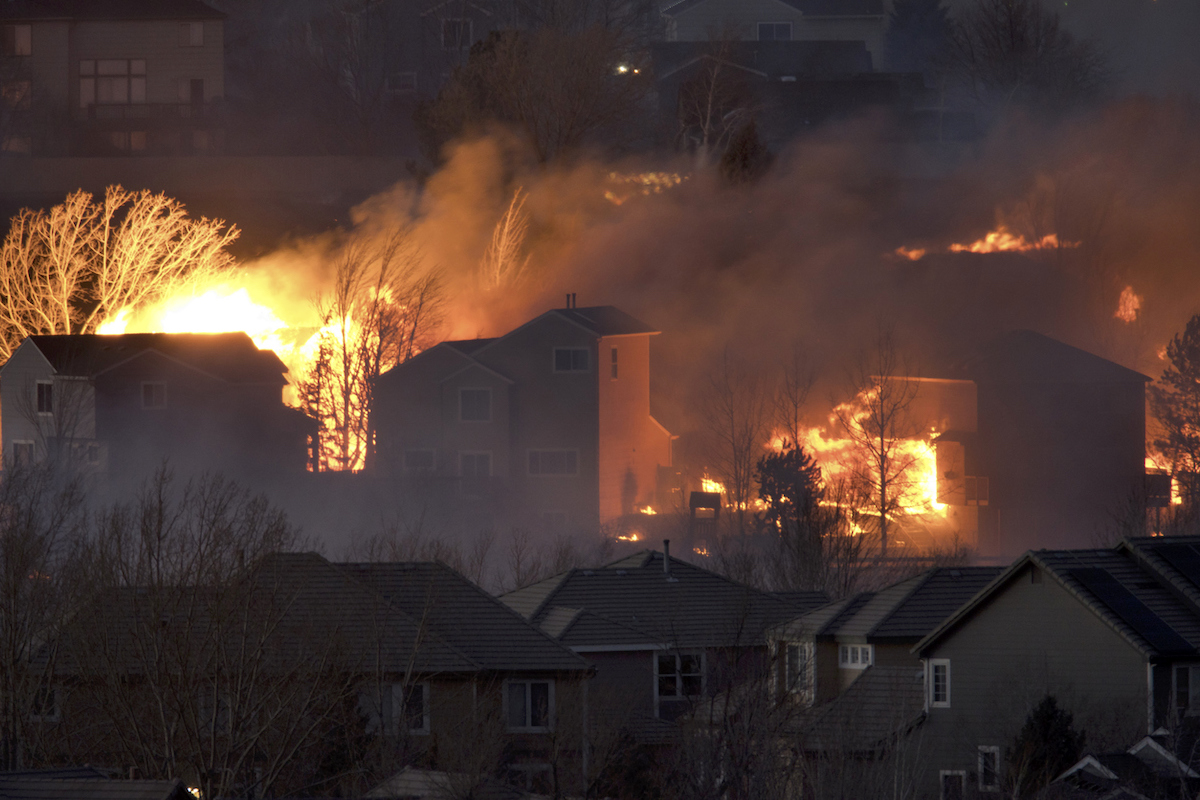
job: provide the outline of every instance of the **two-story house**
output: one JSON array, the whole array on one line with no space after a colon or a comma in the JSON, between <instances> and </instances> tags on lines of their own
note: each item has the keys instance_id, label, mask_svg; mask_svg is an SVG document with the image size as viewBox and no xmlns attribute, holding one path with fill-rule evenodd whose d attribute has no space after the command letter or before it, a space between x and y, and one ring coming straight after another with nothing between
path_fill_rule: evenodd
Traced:
<instances>
[{"instance_id":1,"label":"two-story house","mask_svg":"<svg viewBox=\"0 0 1200 800\"><path fill-rule=\"evenodd\" d=\"M223 15L199 0L127 0L123 2L72 2L68 0L17 0L0 4L4 48L0 60L3 101L25 113L22 123L10 125L3 146L6 151L45 155L201 154L221 151L225 132L219 111L224 92Z\"/></svg>"},{"instance_id":2,"label":"two-story house","mask_svg":"<svg viewBox=\"0 0 1200 800\"><path fill-rule=\"evenodd\" d=\"M0 427L5 461L18 464L65 458L84 470L134 479L168 460L183 469L216 469L234 474L259 476L303 472L310 467L318 426L303 413L282 403L287 368L272 351L259 350L245 333L202 334L42 335L27 337L0 370Z\"/></svg>"},{"instance_id":3,"label":"two-story house","mask_svg":"<svg viewBox=\"0 0 1200 800\"><path fill-rule=\"evenodd\" d=\"M1200 537L1130 539L1109 550L1042 550L1027 553L912 648L924 663L927 718L922 726L924 773L921 796L934 798L999 797L1008 767L1003 756L1031 710L1048 694L1073 715L1076 727L1086 733L1088 745L1101 750L1126 746L1137 737L1163 729L1173 731L1200 712L1200 694L1192 688L1200 678Z\"/></svg>"},{"instance_id":4,"label":"two-story house","mask_svg":"<svg viewBox=\"0 0 1200 800\"><path fill-rule=\"evenodd\" d=\"M443 342L379 377L371 411L378 455L376 468L401 480L410 493L442 508L474 511L484 518L561 529L593 528L654 502L658 469L671 464L671 436L650 414L650 338L658 331L613 306L573 307L552 310L498 338Z\"/></svg>"},{"instance_id":5,"label":"two-story house","mask_svg":"<svg viewBox=\"0 0 1200 800\"><path fill-rule=\"evenodd\" d=\"M650 742L669 734L673 721L741 682L752 681L766 693L770 660L767 631L781 622L829 602L822 592L799 592L776 595L760 591L657 551L646 550L595 569L575 569L501 596L501 600L560 643L593 662L597 671L590 687L595 716L602 715Z\"/></svg>"}]
</instances>

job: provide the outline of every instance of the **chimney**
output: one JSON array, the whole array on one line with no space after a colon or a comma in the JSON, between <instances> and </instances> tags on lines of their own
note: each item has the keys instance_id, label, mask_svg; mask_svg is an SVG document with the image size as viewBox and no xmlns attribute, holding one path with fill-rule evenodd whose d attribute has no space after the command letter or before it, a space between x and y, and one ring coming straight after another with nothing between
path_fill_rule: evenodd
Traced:
<instances>
[{"instance_id":1,"label":"chimney","mask_svg":"<svg viewBox=\"0 0 1200 800\"><path fill-rule=\"evenodd\" d=\"M571 293L566 293L566 297L565 308L570 310L571 306Z\"/></svg>"}]
</instances>

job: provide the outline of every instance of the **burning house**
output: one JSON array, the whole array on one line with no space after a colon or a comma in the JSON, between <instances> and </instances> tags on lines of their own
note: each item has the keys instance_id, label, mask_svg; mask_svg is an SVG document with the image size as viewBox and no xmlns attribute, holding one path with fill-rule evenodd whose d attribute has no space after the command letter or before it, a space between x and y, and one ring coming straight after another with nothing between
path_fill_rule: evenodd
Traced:
<instances>
[{"instance_id":1,"label":"burning house","mask_svg":"<svg viewBox=\"0 0 1200 800\"><path fill-rule=\"evenodd\" d=\"M372 414L380 471L401 481L409 493L487 521L499 519L557 529L596 527L654 502L658 468L671 465L671 436L650 414L649 343L656 330L613 306L576 307L551 310L498 338L442 342L381 376L375 388Z\"/></svg>"},{"instance_id":2,"label":"burning house","mask_svg":"<svg viewBox=\"0 0 1200 800\"><path fill-rule=\"evenodd\" d=\"M1003 334L941 380L921 381L922 414L942 421L935 439L938 502L945 504L961 534L976 544L980 557L1003 562L1028 549L1081 547L1089 545L1126 509L1139 501L1145 490L1145 387L1148 377L1087 352L1026 329Z\"/></svg>"},{"instance_id":3,"label":"burning house","mask_svg":"<svg viewBox=\"0 0 1200 800\"><path fill-rule=\"evenodd\" d=\"M18 464L68 458L85 471L124 477L139 477L167 460L184 469L216 469L238 475L259 477L303 472L310 466L317 423L281 402L287 368L273 352L258 349L246 333L205 334L44 335L27 337L0 371L0 417L5 461Z\"/></svg>"}]
</instances>

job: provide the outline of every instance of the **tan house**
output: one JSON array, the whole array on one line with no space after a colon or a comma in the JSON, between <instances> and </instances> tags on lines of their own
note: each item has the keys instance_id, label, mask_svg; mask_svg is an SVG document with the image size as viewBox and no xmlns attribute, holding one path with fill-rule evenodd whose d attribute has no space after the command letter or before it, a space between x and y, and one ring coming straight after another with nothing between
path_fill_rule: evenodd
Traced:
<instances>
[{"instance_id":1,"label":"tan house","mask_svg":"<svg viewBox=\"0 0 1200 800\"><path fill-rule=\"evenodd\" d=\"M662 12L667 20L667 40L683 42L709 41L724 37L742 41L844 42L863 42L870 53L874 70L886 67L884 40L891 0L680 0L666 5Z\"/></svg>"},{"instance_id":2,"label":"tan house","mask_svg":"<svg viewBox=\"0 0 1200 800\"><path fill-rule=\"evenodd\" d=\"M1 131L4 151L40 155L198 154L220 152L225 134L219 111L224 92L223 15L199 0L137 0L78 2L67 0L16 0L0 4L0 24L3 28L2 93L12 117Z\"/></svg>"},{"instance_id":3,"label":"tan house","mask_svg":"<svg viewBox=\"0 0 1200 800\"><path fill-rule=\"evenodd\" d=\"M473 510L490 519L561 529L593 528L655 502L658 468L671 465L671 436L650 414L650 338L658 331L613 306L582 307L568 307L547 312L499 338L443 342L379 378L372 411L380 471L397 477L412 496L449 508Z\"/></svg>"}]
</instances>

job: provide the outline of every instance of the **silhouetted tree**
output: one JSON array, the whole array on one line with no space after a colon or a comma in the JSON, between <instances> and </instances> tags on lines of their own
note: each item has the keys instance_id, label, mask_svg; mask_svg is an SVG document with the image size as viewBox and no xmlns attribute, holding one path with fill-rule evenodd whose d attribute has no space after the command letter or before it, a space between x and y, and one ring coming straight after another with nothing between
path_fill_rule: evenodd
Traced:
<instances>
[{"instance_id":1,"label":"silhouetted tree","mask_svg":"<svg viewBox=\"0 0 1200 800\"><path fill-rule=\"evenodd\" d=\"M1168 366L1149 390L1151 408L1161 427L1162 436L1154 441L1154 445L1169 461L1173 475L1178 479L1188 505L1194 507L1198 488L1196 478L1200 471L1200 313L1191 317L1182 333L1176 334L1168 344L1166 350Z\"/></svg>"},{"instance_id":2,"label":"silhouetted tree","mask_svg":"<svg viewBox=\"0 0 1200 800\"><path fill-rule=\"evenodd\" d=\"M774 157L759 136L755 121L752 116L735 132L720 160L720 172L728 183L742 183L752 181L762 176L769 169Z\"/></svg>"},{"instance_id":3,"label":"silhouetted tree","mask_svg":"<svg viewBox=\"0 0 1200 800\"><path fill-rule=\"evenodd\" d=\"M949 59L951 25L948 12L941 0L896 0L890 17L886 41L886 50L890 70L901 72L920 72L928 76L947 67Z\"/></svg>"},{"instance_id":4,"label":"silhouetted tree","mask_svg":"<svg viewBox=\"0 0 1200 800\"><path fill-rule=\"evenodd\" d=\"M1073 728L1073 714L1059 707L1054 695L1046 695L1028 715L1020 732L1005 751L1005 762L1007 766L1006 787L1014 798L1032 796L1079 759L1085 740L1085 734Z\"/></svg>"}]
</instances>

